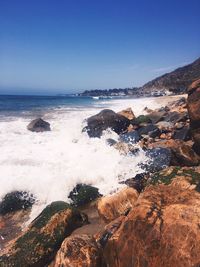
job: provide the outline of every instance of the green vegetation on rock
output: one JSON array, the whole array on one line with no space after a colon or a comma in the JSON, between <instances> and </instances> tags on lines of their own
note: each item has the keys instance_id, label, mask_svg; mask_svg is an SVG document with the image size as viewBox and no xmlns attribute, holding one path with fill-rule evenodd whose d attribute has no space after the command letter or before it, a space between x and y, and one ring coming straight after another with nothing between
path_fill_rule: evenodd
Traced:
<instances>
[{"instance_id":1,"label":"green vegetation on rock","mask_svg":"<svg viewBox=\"0 0 200 267\"><path fill-rule=\"evenodd\" d=\"M46 207L36 219L32 222L30 226L25 233L18 238L12 246L7 253L0 256L0 267L9 267L13 266L18 267L43 267L51 261L55 253L59 248L62 242L66 237L70 235L73 230L87 223L87 216L81 213L77 210L71 207L69 204L62 201L58 201L52 203Z\"/></svg>"},{"instance_id":2,"label":"green vegetation on rock","mask_svg":"<svg viewBox=\"0 0 200 267\"><path fill-rule=\"evenodd\" d=\"M135 120L134 118L134 123L139 124L146 123L150 123L151 121L148 115L142 115L138 116Z\"/></svg>"}]
</instances>

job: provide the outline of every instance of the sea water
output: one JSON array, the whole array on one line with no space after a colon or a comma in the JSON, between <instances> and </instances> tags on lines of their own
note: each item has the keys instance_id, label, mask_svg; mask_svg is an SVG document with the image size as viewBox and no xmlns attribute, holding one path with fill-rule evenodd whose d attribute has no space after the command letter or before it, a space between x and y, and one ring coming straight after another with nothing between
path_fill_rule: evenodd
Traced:
<instances>
[{"instance_id":1,"label":"sea water","mask_svg":"<svg viewBox=\"0 0 200 267\"><path fill-rule=\"evenodd\" d=\"M140 163L147 160L142 150L136 155L122 155L115 148L108 145L106 141L107 138L112 138L117 141L118 135L110 130L106 131L101 138L89 138L87 134L82 132L82 128L86 125L85 119L105 108L109 108L117 112L125 108L131 107L136 115L144 114L144 108L147 106L154 109L162 105L157 100L149 98L133 99L128 98L120 99L95 99L87 97L51 96L0 96L0 138L1 142L0 165L0 200L8 193L17 190L29 192L34 195L37 200L33 208L31 217L34 218L47 204L58 200L69 201L68 196L70 191L79 183L89 184L99 188L100 193L105 194L109 194L114 192L123 186L120 182L129 178L134 177L137 173L141 172ZM51 124L51 132L35 133L27 130L27 126L29 122L37 117L41 117Z\"/></svg>"}]
</instances>

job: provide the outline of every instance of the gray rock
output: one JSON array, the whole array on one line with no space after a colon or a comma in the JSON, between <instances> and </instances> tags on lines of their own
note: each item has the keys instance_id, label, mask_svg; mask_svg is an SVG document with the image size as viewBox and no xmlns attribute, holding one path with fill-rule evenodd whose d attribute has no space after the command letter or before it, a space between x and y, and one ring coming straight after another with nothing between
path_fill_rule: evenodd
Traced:
<instances>
[{"instance_id":1,"label":"gray rock","mask_svg":"<svg viewBox=\"0 0 200 267\"><path fill-rule=\"evenodd\" d=\"M149 125L142 127L137 130L140 136L144 135L148 135L149 137L154 138L160 135L161 133L159 129L156 125L150 124Z\"/></svg>"},{"instance_id":2,"label":"gray rock","mask_svg":"<svg viewBox=\"0 0 200 267\"><path fill-rule=\"evenodd\" d=\"M138 132L137 131L133 131L125 134L121 134L119 140L121 142L127 143L130 144L134 144L138 142L139 142L140 138L140 136Z\"/></svg>"},{"instance_id":3,"label":"gray rock","mask_svg":"<svg viewBox=\"0 0 200 267\"><path fill-rule=\"evenodd\" d=\"M155 111L149 114L148 115L153 124L155 124L162 120L163 120L167 113L165 112L167 111Z\"/></svg>"},{"instance_id":4,"label":"gray rock","mask_svg":"<svg viewBox=\"0 0 200 267\"><path fill-rule=\"evenodd\" d=\"M149 161L148 162L141 165L145 172L154 172L159 171L169 166L171 161L172 155L171 150L167 148L163 148L159 147L157 148L149 149L146 151L146 155L149 159Z\"/></svg>"},{"instance_id":5,"label":"gray rock","mask_svg":"<svg viewBox=\"0 0 200 267\"><path fill-rule=\"evenodd\" d=\"M40 118L36 119L32 121L31 121L27 127L27 129L33 132L40 132L49 131L51 130L50 125L51 124L47 122Z\"/></svg>"},{"instance_id":6,"label":"gray rock","mask_svg":"<svg viewBox=\"0 0 200 267\"><path fill-rule=\"evenodd\" d=\"M189 140L191 136L190 135L190 131L189 127L184 127L180 129L175 131L174 134L173 138L175 139L184 140L182 141L187 141Z\"/></svg>"},{"instance_id":7,"label":"gray rock","mask_svg":"<svg viewBox=\"0 0 200 267\"><path fill-rule=\"evenodd\" d=\"M174 123L186 121L188 118L188 114L185 112L181 113L174 111L176 112L171 112L166 115L164 119L164 120L168 122L172 122Z\"/></svg>"},{"instance_id":8,"label":"gray rock","mask_svg":"<svg viewBox=\"0 0 200 267\"><path fill-rule=\"evenodd\" d=\"M88 118L87 121L87 126L82 130L86 132L87 132L90 137L101 137L103 131L109 128L110 128L115 132L118 134L120 134L125 131L130 124L130 120L129 120L123 116L114 112L114 111L107 109L106 109L95 115L93 116Z\"/></svg>"}]
</instances>

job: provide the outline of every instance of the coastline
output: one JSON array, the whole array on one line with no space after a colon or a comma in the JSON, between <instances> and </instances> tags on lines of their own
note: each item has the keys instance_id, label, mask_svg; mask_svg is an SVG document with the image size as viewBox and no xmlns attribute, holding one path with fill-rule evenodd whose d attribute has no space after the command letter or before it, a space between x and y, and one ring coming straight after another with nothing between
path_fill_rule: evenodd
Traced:
<instances>
[{"instance_id":1,"label":"coastline","mask_svg":"<svg viewBox=\"0 0 200 267\"><path fill-rule=\"evenodd\" d=\"M172 227L169 221L159 212L160 191L165 202L170 200L168 206L163 205L162 210L173 209L174 202L181 206L181 200L174 200L174 195L189 194L194 201L200 202L199 198L194 194L200 180L199 157L192 149L193 142L189 133L190 123L187 112L187 99L183 95L148 98L111 100L107 102L102 101L91 110L69 112L61 111L54 113L50 123L40 120L40 126L34 125L35 121L26 129L28 118L18 119L14 122L6 122L10 133L5 129L7 134L6 140L13 144L12 157L7 162L3 160L3 171L5 175L5 185L9 175L15 178L15 188L11 195L5 195L2 191L0 206L0 211L4 210L5 214L0 213L0 225L4 225L0 238L0 263L7 261L15 264L19 257L30 261L40 259L42 263L47 262L49 267L57 267L58 262L64 261L63 251L67 251L72 245L73 249L81 249L83 243L91 258L93 266L104 267L105 261L111 266L118 266L110 251L117 251L118 258L123 266L132 266L132 260L129 253L133 253L123 240L124 236L131 242L137 251L137 246L145 238L139 235L140 231L135 226L131 232L126 228L126 224L134 222L141 224L140 216L147 216L155 203L156 207L151 216L163 221L167 226ZM43 238L34 247L31 251L32 259L21 241L25 237L27 244L38 242L36 238L39 234L39 225L43 225L43 229L48 235L51 228L50 246L46 255L46 244ZM23 150L22 157L16 160L19 150L18 142L14 138L18 136L22 140L31 142L33 147L22 146ZM77 258L82 264L85 260L79 255L69 254L69 259L71 263ZM20 204L15 210L9 211L8 203L13 203L13 200ZM26 208L19 192L31 192L26 195ZM153 223L148 231L155 233L156 229ZM66 235L63 226L64 219L68 228ZM177 223L182 230L183 225L177 216ZM54 242L59 242L59 251L53 246ZM6 172L9 163L12 168L12 173ZM192 210L188 218L194 223ZM20 123L20 128L13 133L14 127ZM15 254L15 238L17 242L18 253ZM33 185L34 177L41 177ZM47 151L54 152L46 158ZM12 191L8 182L6 189ZM109 107L115 111L101 109ZM50 256L57 251L56 258ZM38 132L33 128L42 127ZM59 228L61 236L56 234ZM149 247L154 253L154 246ZM143 230L149 227L144 224ZM63 179L57 177L64 174ZM50 172L45 178L46 171ZM192 186L192 191L187 186ZM36 247L40 248L40 254ZM191 177L191 181L186 177ZM147 261L149 256L145 256ZM30 238L33 234L34 239Z\"/></svg>"}]
</instances>

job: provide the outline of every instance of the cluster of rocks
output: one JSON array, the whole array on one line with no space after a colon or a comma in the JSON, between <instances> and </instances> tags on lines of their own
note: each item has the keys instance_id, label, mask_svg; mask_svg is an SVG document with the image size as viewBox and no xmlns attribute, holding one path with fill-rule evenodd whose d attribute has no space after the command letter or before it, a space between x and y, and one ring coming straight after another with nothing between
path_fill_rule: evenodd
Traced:
<instances>
[{"instance_id":1,"label":"cluster of rocks","mask_svg":"<svg viewBox=\"0 0 200 267\"><path fill-rule=\"evenodd\" d=\"M13 192L5 196L0 205L0 224L3 236L8 238L11 230L12 234L7 243L0 242L2 249L0 253L0 266L41 267L83 267L156 267L161 266L168 267L200 267L200 166L200 79L190 86L188 100L184 98L171 103L166 107L156 110L145 109L147 114L136 117L131 109L116 113L110 110L105 110L87 120L87 125L83 130L92 138L100 138L104 130L110 128L119 135L118 140L107 139L108 144L118 149L120 153L137 154L138 144L153 161L143 165L144 172L124 182L126 186L115 194L107 196L101 196L97 189L90 185L78 184L71 192L68 197L72 200L71 204L60 201L54 202L46 207L38 217L22 232L18 226L20 222L27 220L31 207L36 200L33 195L23 192Z\"/></svg>"},{"instance_id":2,"label":"cluster of rocks","mask_svg":"<svg viewBox=\"0 0 200 267\"><path fill-rule=\"evenodd\" d=\"M182 97L178 100L170 103L166 106L156 110L151 110L145 107L146 115L135 116L133 111L129 108L118 113L107 109L87 119L87 125L82 131L87 132L90 137L101 137L104 131L109 128L118 134L118 140L108 139L107 143L120 151L120 153L127 154L135 154L138 150L138 146L135 146L136 143L145 151L146 155L150 158L152 163L144 164L143 168L149 171L157 171L171 165L188 166L199 165L198 141L200 145L199 132L199 124L196 122L199 121L198 112L192 111L192 95L189 95L188 108L186 98ZM191 112L195 113L196 118Z\"/></svg>"}]
</instances>

